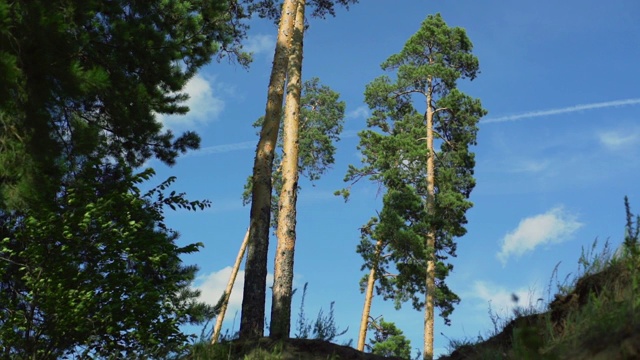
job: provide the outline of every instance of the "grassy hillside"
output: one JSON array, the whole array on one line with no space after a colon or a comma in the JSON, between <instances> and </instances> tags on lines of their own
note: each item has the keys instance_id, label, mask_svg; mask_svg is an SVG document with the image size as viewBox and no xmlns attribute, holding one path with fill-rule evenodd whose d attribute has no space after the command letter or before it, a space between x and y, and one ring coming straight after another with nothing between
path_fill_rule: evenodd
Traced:
<instances>
[{"instance_id":1,"label":"grassy hillside","mask_svg":"<svg viewBox=\"0 0 640 360\"><path fill-rule=\"evenodd\" d=\"M511 359L518 360L571 360L585 359L608 360L640 359L640 217L633 217L626 202L627 214L626 237L619 249L614 252L607 241L599 250L597 240L589 249L583 249L578 261L580 268L576 275L559 280L555 268L548 289L549 294L556 293L547 305L539 306L516 307L511 317L504 319L494 313L490 313L494 328L490 335L472 340L452 340L450 345L451 353L438 360L480 359L485 360ZM244 342L236 340L221 343L211 346L205 341L194 345L187 359L196 360L223 359L264 360L345 360L349 359L376 360L386 358L376 355L363 353L347 346L340 346L327 341L303 339L291 339L284 341L275 341L266 338L256 341ZM514 302L519 302L514 294ZM332 316L329 323L333 324Z\"/></svg>"},{"instance_id":2,"label":"grassy hillside","mask_svg":"<svg viewBox=\"0 0 640 360\"><path fill-rule=\"evenodd\" d=\"M495 328L491 336L474 341L464 340L451 341L451 353L439 360L480 359L600 359L605 360L628 359L640 359L640 249L638 245L639 223L640 218L632 216L627 203L626 237L621 247L614 253L607 242L600 251L596 251L597 242L588 250L583 249L579 262L581 270L573 279L555 280L557 291L552 301L541 309L534 306L516 308L512 317L508 319L501 319L494 314L492 318ZM550 288L554 285L552 280Z\"/></svg>"}]
</instances>

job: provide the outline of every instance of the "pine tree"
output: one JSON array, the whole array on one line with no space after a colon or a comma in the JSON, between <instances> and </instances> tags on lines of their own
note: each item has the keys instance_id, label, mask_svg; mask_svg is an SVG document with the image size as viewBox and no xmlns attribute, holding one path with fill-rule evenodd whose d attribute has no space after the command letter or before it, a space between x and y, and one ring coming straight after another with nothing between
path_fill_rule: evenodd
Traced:
<instances>
[{"instance_id":1,"label":"pine tree","mask_svg":"<svg viewBox=\"0 0 640 360\"><path fill-rule=\"evenodd\" d=\"M378 220L375 216L361 230L361 242L358 247L358 251L365 259L365 263L361 269L369 268L369 274L361 280L361 290L365 290L365 300L362 313L357 346L357 350L364 351L367 332L370 324L369 320L375 284L377 278L381 276L379 268L383 260L382 253L387 245L380 239L374 241L375 245L372 249L371 237L374 228ZM363 286L366 280L366 288Z\"/></svg>"},{"instance_id":2,"label":"pine tree","mask_svg":"<svg viewBox=\"0 0 640 360\"><path fill-rule=\"evenodd\" d=\"M275 0L256 1L256 5L265 16L275 16L280 8L279 28L267 98L267 104L253 167L249 241L247 253L240 331L241 338L252 338L261 337L263 333L266 295L267 258L269 237L269 226L271 218L272 188L272 177L275 147L278 138L289 56L292 44L291 37L294 33L294 24L298 1L294 0L285 0L280 7ZM309 2L314 8L311 15L323 17L327 14L334 15L334 3L346 6L359 0L313 0Z\"/></svg>"},{"instance_id":3,"label":"pine tree","mask_svg":"<svg viewBox=\"0 0 640 360\"><path fill-rule=\"evenodd\" d=\"M386 321L382 318L371 323L370 326L374 331L374 336L368 345L371 351L371 353L387 357L391 357L392 356L407 360L411 358L411 342L405 337L403 333L394 323Z\"/></svg>"},{"instance_id":4,"label":"pine tree","mask_svg":"<svg viewBox=\"0 0 640 360\"><path fill-rule=\"evenodd\" d=\"M299 149L297 169L298 173L312 182L318 181L334 162L336 148L334 143L338 141L343 128L346 105L339 99L340 95L329 87L322 84L318 78L312 78L302 83L300 105L300 123L298 131L298 137ZM278 165L273 169L272 176L271 220L270 225L277 232L280 214L279 206L283 185L283 159L285 154L284 149L283 130L281 127L278 143L274 155L274 163ZM243 195L243 202L247 205L251 200L252 180L249 176ZM265 119L261 118L254 123L254 127L260 127ZM283 269L293 274L293 264L291 260L290 265ZM299 192L300 188L296 181L295 193ZM284 308L291 308L290 301Z\"/></svg>"},{"instance_id":5,"label":"pine tree","mask_svg":"<svg viewBox=\"0 0 640 360\"><path fill-rule=\"evenodd\" d=\"M302 80L303 40L305 24L305 0L298 0L291 49L289 56L288 68L287 93L285 103L285 111L283 121L283 151L281 171L282 175L282 187L280 191L277 234L277 242L274 271L274 279L272 297L271 319L269 329L271 338L280 339L289 337L291 326L291 303L293 292L293 279L294 255L296 236L296 217L299 171L298 167L299 159L299 138Z\"/></svg>"},{"instance_id":6,"label":"pine tree","mask_svg":"<svg viewBox=\"0 0 640 360\"><path fill-rule=\"evenodd\" d=\"M282 6L282 14L280 21L271 75L268 90L266 112L263 122L253 167L249 238L246 263L240 329L240 338L257 338L263 335L265 311L266 283L272 184L271 179L274 155L280 124L289 52L294 25L297 4L297 0L285 0Z\"/></svg>"},{"instance_id":7,"label":"pine tree","mask_svg":"<svg viewBox=\"0 0 640 360\"><path fill-rule=\"evenodd\" d=\"M478 60L471 53L472 45L463 28L449 28L439 14L428 16L417 33L408 40L400 53L392 56L382 64L382 70L395 72L395 81L387 76L379 77L367 86L364 98L373 112L366 125L371 129L360 132L360 149L364 159L362 168L350 166L345 181L355 182L363 178L368 178L384 186L383 207L371 238L388 243L390 256L385 260L395 265L398 274L389 281L379 284L379 290L386 299L394 299L397 306L410 299L414 307L425 311L425 359L433 358L434 307L439 307L446 322L459 298L446 285L445 280L453 266L445 261L450 256L455 256L456 246L455 239L465 235L466 211L473 205L468 199L475 184L473 173L475 163L474 155L469 148L476 144L477 123L486 113L479 101L460 92L456 86L459 79L474 79L478 72ZM417 296L424 293L424 300ZM348 196L348 189L343 194Z\"/></svg>"}]
</instances>

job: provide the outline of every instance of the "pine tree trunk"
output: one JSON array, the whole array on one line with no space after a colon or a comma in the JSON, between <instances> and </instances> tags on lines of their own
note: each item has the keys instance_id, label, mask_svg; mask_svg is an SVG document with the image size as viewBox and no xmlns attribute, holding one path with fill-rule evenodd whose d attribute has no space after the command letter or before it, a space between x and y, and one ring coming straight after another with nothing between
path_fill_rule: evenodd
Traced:
<instances>
[{"instance_id":1,"label":"pine tree trunk","mask_svg":"<svg viewBox=\"0 0 640 360\"><path fill-rule=\"evenodd\" d=\"M240 339L263 337L264 327L266 291L267 261L270 221L270 211L272 188L271 180L273 164L274 152L276 145L282 111L282 105L288 60L288 48L293 31L297 0L285 0L283 4L269 86L265 117L261 131L254 162L253 173L249 239L245 269L245 277L240 328Z\"/></svg>"},{"instance_id":2,"label":"pine tree trunk","mask_svg":"<svg viewBox=\"0 0 640 360\"><path fill-rule=\"evenodd\" d=\"M371 267L368 280L364 306L361 321L358 342L357 346L357 350L364 351L368 326L375 282L375 270L378 264L378 260L382 250L382 241L378 239L376 246L374 262Z\"/></svg>"},{"instance_id":3,"label":"pine tree trunk","mask_svg":"<svg viewBox=\"0 0 640 360\"><path fill-rule=\"evenodd\" d=\"M434 316L435 272L435 232L431 228L426 235L427 261L426 286L425 307L424 332L424 347L423 360L429 360L433 359L434 330ZM432 216L434 211L435 191L434 150L434 139L433 126L434 110L432 104L432 82L429 77L427 89L427 110L426 115L427 125L427 133L426 140L428 149L427 160L427 212L428 216Z\"/></svg>"},{"instance_id":4,"label":"pine tree trunk","mask_svg":"<svg viewBox=\"0 0 640 360\"><path fill-rule=\"evenodd\" d=\"M294 254L296 237L296 207L299 175L298 166L300 110L301 88L302 83L301 78L303 48L305 0L298 0L298 4L295 19L295 26L291 41L288 70L287 92L285 106L283 141L283 157L282 170L283 186L280 194L277 233L278 242L276 252L270 328L270 337L276 339L283 339L289 337L291 325L291 308L293 285Z\"/></svg>"},{"instance_id":5,"label":"pine tree trunk","mask_svg":"<svg viewBox=\"0 0 640 360\"><path fill-rule=\"evenodd\" d=\"M248 228L242 243L231 274L229 281L225 290L224 297L219 313L217 317L216 322L211 340L211 344L215 344L218 340L222 325L226 312L231 294L239 268L245 253L246 248L248 243L249 235L249 230Z\"/></svg>"}]
</instances>

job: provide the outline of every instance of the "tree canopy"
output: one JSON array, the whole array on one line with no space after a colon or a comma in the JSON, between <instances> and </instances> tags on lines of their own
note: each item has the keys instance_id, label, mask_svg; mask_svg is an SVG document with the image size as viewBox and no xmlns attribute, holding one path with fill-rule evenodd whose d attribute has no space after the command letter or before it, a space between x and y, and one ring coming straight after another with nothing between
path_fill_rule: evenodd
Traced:
<instances>
[{"instance_id":1,"label":"tree canopy","mask_svg":"<svg viewBox=\"0 0 640 360\"><path fill-rule=\"evenodd\" d=\"M153 156L171 166L179 154L198 147L200 139L196 133L188 131L178 136L163 127L155 114L182 114L188 110L182 103L188 96L180 92L191 77L216 54L222 56L229 55L246 65L248 57L240 52L240 40L244 37L245 27L238 22L246 15L244 10L231 7L227 1L186 0L174 1L75 1L47 0L11 1L1 0L0 7L0 68L2 86L0 97L0 202L15 207L32 198L51 201L52 195L42 189L56 190L55 182L65 172L61 165L69 154L88 155L101 145L108 150L107 156L122 158L131 166L138 166ZM101 130L102 137L93 137L86 134L87 126Z\"/></svg>"},{"instance_id":2,"label":"tree canopy","mask_svg":"<svg viewBox=\"0 0 640 360\"><path fill-rule=\"evenodd\" d=\"M196 251L203 244L175 245L179 234L165 226L163 208L203 209L209 202L187 201L184 194L165 191L176 178L171 178L145 194L138 185L152 176L152 169L138 174L133 171L153 156L171 166L179 154L199 146L200 137L192 131L177 135L162 126L157 114L186 114L184 85L215 56L228 56L245 66L250 58L240 50L246 28L240 21L248 15L246 9L233 7L229 1L180 0L176 1L59 1L0 1L0 215L0 341L3 357L53 359L64 355L109 356L120 353L129 357L161 356L182 351L188 339L179 326L199 322L212 315L214 309L197 301L198 292L190 288L197 267L183 265L179 256Z\"/></svg>"}]
</instances>

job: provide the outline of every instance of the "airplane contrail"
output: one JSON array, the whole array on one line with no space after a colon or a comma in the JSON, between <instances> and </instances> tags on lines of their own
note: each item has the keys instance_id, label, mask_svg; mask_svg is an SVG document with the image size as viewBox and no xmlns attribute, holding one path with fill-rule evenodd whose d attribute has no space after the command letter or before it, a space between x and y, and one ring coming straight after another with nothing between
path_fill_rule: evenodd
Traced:
<instances>
[{"instance_id":1,"label":"airplane contrail","mask_svg":"<svg viewBox=\"0 0 640 360\"><path fill-rule=\"evenodd\" d=\"M483 120L480 121L481 124L507 122L538 117L539 117L583 111L587 110L634 105L640 104L640 98L635 99L617 100L613 101L576 105L563 108L544 110L533 111L524 113L505 116Z\"/></svg>"},{"instance_id":2,"label":"airplane contrail","mask_svg":"<svg viewBox=\"0 0 640 360\"><path fill-rule=\"evenodd\" d=\"M215 154L224 153L243 150L255 149L257 145L257 138L256 140L225 144L210 146L201 148L195 151L190 152L185 156L199 156ZM342 132L340 137L344 139L345 138L351 138L357 136L358 131L354 130L346 130Z\"/></svg>"},{"instance_id":3,"label":"airplane contrail","mask_svg":"<svg viewBox=\"0 0 640 360\"><path fill-rule=\"evenodd\" d=\"M187 156L196 156L216 154L242 150L246 150L251 149L256 147L257 141L248 141L233 143L210 146L201 148L195 151L187 153Z\"/></svg>"},{"instance_id":4,"label":"airplane contrail","mask_svg":"<svg viewBox=\"0 0 640 360\"><path fill-rule=\"evenodd\" d=\"M480 121L481 124L497 123L515 121L525 119L540 117L597 109L636 105L640 104L640 98L633 99L619 100L587 104L576 105L563 108L533 111L483 120ZM198 156L225 153L235 151L255 149L257 143L257 139L252 141L248 141L233 143L217 145L202 148L196 151L191 152L186 156ZM345 130L340 137L344 138L349 138L357 136L357 130Z\"/></svg>"}]
</instances>

